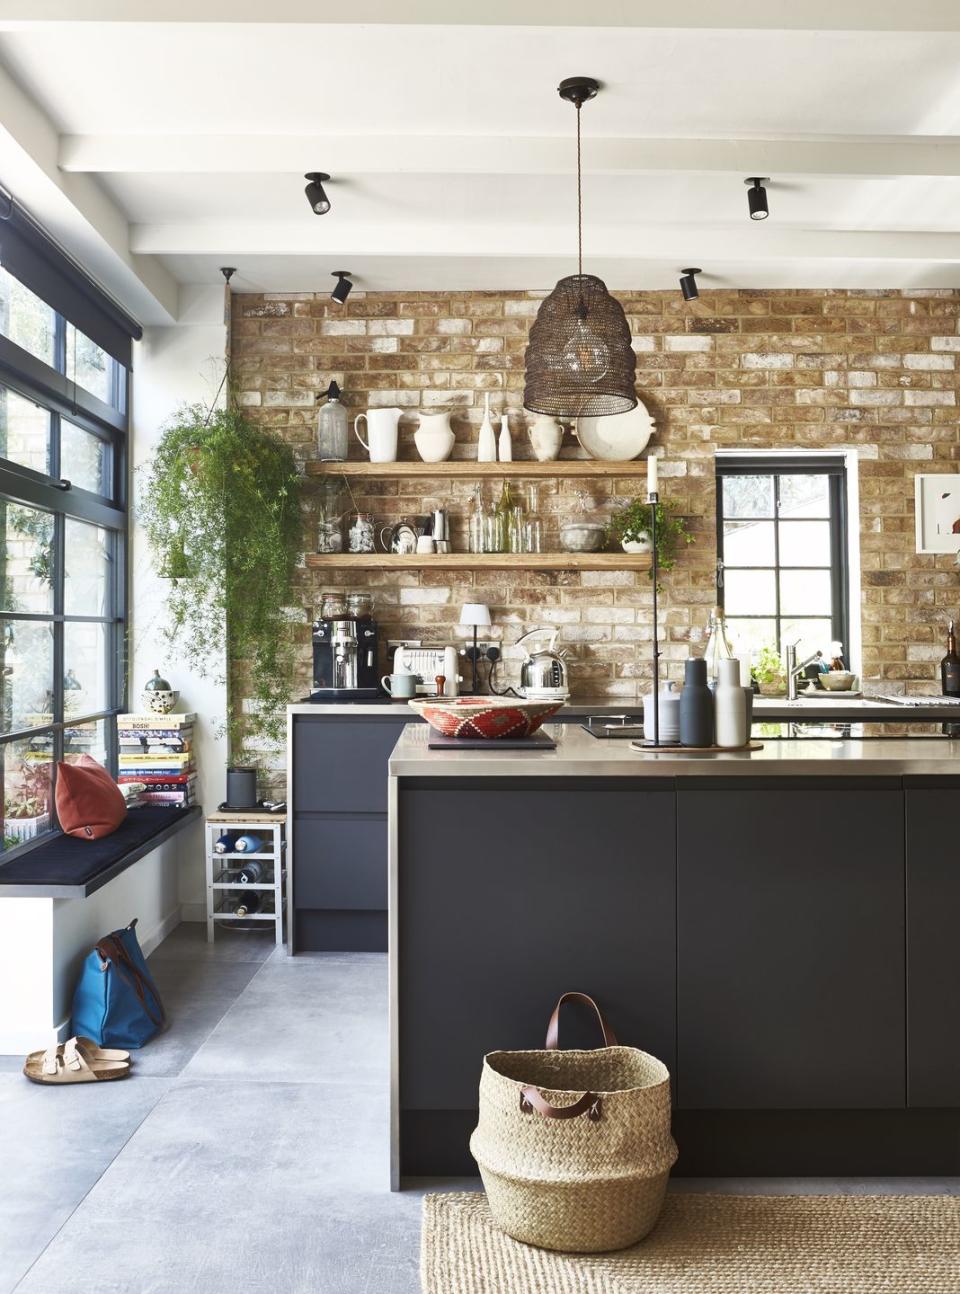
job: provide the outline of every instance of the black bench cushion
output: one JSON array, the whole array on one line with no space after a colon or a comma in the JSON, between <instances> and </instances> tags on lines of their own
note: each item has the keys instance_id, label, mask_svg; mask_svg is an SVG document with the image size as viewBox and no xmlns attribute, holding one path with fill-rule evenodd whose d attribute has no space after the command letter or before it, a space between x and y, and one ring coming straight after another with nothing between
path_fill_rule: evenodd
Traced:
<instances>
[{"instance_id":1,"label":"black bench cushion","mask_svg":"<svg viewBox=\"0 0 960 1294\"><path fill-rule=\"evenodd\" d=\"M114 869L130 855L142 856L150 841L198 815L199 808L185 810L154 805L132 809L120 827L109 836L96 840L84 840L61 833L20 857L0 866L0 895L4 885L69 886L87 886L99 876Z\"/></svg>"}]
</instances>

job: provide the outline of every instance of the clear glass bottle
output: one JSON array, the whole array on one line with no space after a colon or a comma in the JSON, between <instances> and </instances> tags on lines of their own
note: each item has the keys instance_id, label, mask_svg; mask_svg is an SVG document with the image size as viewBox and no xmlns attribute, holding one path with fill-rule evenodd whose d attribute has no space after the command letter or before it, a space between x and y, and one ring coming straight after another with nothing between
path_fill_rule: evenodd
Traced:
<instances>
[{"instance_id":1,"label":"clear glass bottle","mask_svg":"<svg viewBox=\"0 0 960 1294\"><path fill-rule=\"evenodd\" d=\"M487 551L485 547L485 513L481 485L477 484L474 488L474 493L472 509L468 522L469 552L478 554Z\"/></svg>"},{"instance_id":2,"label":"clear glass bottle","mask_svg":"<svg viewBox=\"0 0 960 1294\"><path fill-rule=\"evenodd\" d=\"M318 456L321 461L343 461L347 460L349 440L347 411L340 401L341 391L336 381L331 381L326 392L327 402L319 409L317 426L318 442Z\"/></svg>"},{"instance_id":3,"label":"clear glass bottle","mask_svg":"<svg viewBox=\"0 0 960 1294\"><path fill-rule=\"evenodd\" d=\"M317 552L322 553L339 553L343 551L341 492L340 479L327 477L319 479L318 488L318 533Z\"/></svg>"},{"instance_id":4,"label":"clear glass bottle","mask_svg":"<svg viewBox=\"0 0 960 1294\"><path fill-rule=\"evenodd\" d=\"M708 684L715 685L719 675L719 664L721 660L735 658L727 637L723 608L715 605L710 614L707 645L704 654L707 666Z\"/></svg>"}]
</instances>

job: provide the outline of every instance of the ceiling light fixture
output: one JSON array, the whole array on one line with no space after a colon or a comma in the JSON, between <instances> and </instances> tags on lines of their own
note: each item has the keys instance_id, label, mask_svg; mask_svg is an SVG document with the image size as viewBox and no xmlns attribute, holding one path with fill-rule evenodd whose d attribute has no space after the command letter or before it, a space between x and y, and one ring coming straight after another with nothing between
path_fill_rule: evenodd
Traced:
<instances>
[{"instance_id":1,"label":"ceiling light fixture","mask_svg":"<svg viewBox=\"0 0 960 1294\"><path fill-rule=\"evenodd\" d=\"M578 273L561 279L543 301L532 326L526 351L524 405L532 411L560 417L603 416L626 412L636 406L635 375L636 358L631 346L630 330L622 307L598 277L582 274L582 182L580 114L583 103L597 95L599 84L594 78L574 77L562 80L557 93L577 109Z\"/></svg>"},{"instance_id":2,"label":"ceiling light fixture","mask_svg":"<svg viewBox=\"0 0 960 1294\"><path fill-rule=\"evenodd\" d=\"M349 277L351 271L340 270L331 272L338 280L333 290L330 295L332 300L341 305L345 303L354 285Z\"/></svg>"},{"instance_id":3,"label":"ceiling light fixture","mask_svg":"<svg viewBox=\"0 0 960 1294\"><path fill-rule=\"evenodd\" d=\"M305 177L309 182L304 190L314 214L321 215L325 214L330 210L331 204L323 187L323 182L328 182L331 178L329 174L320 172L305 173Z\"/></svg>"},{"instance_id":4,"label":"ceiling light fixture","mask_svg":"<svg viewBox=\"0 0 960 1294\"><path fill-rule=\"evenodd\" d=\"M699 296L698 286L694 277L702 272L701 268L696 267L682 269L679 284L684 300L689 301L697 299Z\"/></svg>"},{"instance_id":5,"label":"ceiling light fixture","mask_svg":"<svg viewBox=\"0 0 960 1294\"><path fill-rule=\"evenodd\" d=\"M764 185L769 182L769 177L750 177L744 180L744 184L748 186L748 204L750 219L755 220L765 220L769 214L767 193Z\"/></svg>"}]
</instances>

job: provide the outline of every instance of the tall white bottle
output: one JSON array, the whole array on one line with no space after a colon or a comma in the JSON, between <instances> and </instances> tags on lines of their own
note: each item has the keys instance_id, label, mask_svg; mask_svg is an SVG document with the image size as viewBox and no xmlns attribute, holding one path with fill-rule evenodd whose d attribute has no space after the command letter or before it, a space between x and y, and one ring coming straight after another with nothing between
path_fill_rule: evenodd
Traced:
<instances>
[{"instance_id":1,"label":"tall white bottle","mask_svg":"<svg viewBox=\"0 0 960 1294\"><path fill-rule=\"evenodd\" d=\"M490 417L489 404L489 392L484 393L484 416L479 432L477 462L495 462L497 458L497 440Z\"/></svg>"},{"instance_id":2,"label":"tall white bottle","mask_svg":"<svg viewBox=\"0 0 960 1294\"><path fill-rule=\"evenodd\" d=\"M743 747L747 742L746 699L740 680L740 661L732 658L718 660L718 677L715 693L715 720L716 744L721 747L730 748Z\"/></svg>"},{"instance_id":3,"label":"tall white bottle","mask_svg":"<svg viewBox=\"0 0 960 1294\"><path fill-rule=\"evenodd\" d=\"M499 460L502 462L508 462L512 461L512 441L509 426L509 410L505 407L501 416L501 422L499 436Z\"/></svg>"}]
</instances>

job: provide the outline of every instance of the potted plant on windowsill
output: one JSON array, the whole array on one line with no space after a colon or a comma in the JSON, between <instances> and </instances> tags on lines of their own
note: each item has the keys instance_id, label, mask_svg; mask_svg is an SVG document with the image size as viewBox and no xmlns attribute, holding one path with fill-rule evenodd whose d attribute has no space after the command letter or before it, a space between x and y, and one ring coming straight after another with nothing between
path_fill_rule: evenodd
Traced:
<instances>
[{"instance_id":1,"label":"potted plant on windowsill","mask_svg":"<svg viewBox=\"0 0 960 1294\"><path fill-rule=\"evenodd\" d=\"M755 655L750 669L751 678L756 690L763 696L782 696L786 690L786 676L780 654L775 647L766 644Z\"/></svg>"},{"instance_id":2,"label":"potted plant on windowsill","mask_svg":"<svg viewBox=\"0 0 960 1294\"><path fill-rule=\"evenodd\" d=\"M31 766L24 763L20 769L20 782L4 806L4 836L7 847L30 840L48 829L50 822L50 792L49 765Z\"/></svg>"},{"instance_id":3,"label":"potted plant on windowsill","mask_svg":"<svg viewBox=\"0 0 960 1294\"><path fill-rule=\"evenodd\" d=\"M624 552L635 554L651 553L652 549L650 532L651 512L649 503L638 497L613 513L610 520L610 531L620 542ZM689 532L685 518L678 513L675 504L669 500L661 500L657 505L657 549L658 565L661 571L672 569L675 564L678 550L681 544L688 545L695 541Z\"/></svg>"}]
</instances>

